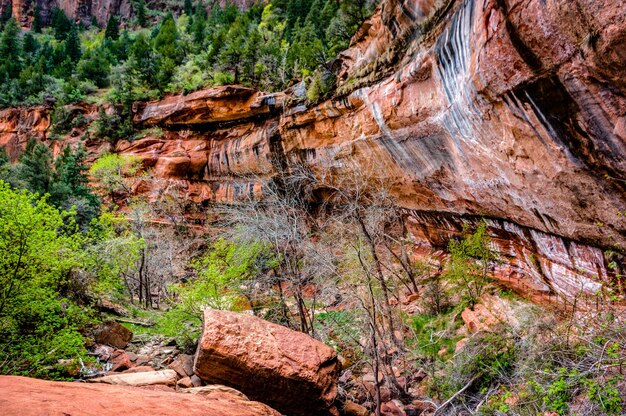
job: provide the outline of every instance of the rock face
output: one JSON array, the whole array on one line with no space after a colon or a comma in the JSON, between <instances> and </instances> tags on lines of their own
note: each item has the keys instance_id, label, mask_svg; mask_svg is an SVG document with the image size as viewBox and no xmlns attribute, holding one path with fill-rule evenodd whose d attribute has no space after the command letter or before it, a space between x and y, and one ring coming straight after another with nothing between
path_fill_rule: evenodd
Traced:
<instances>
[{"instance_id":1,"label":"rock face","mask_svg":"<svg viewBox=\"0 0 626 416\"><path fill-rule=\"evenodd\" d=\"M120 324L114 321L106 321L98 326L94 331L94 338L97 343L109 345L121 349L125 348L132 339L133 336L132 332Z\"/></svg>"},{"instance_id":2,"label":"rock face","mask_svg":"<svg viewBox=\"0 0 626 416\"><path fill-rule=\"evenodd\" d=\"M199 377L210 383L222 384L236 388L252 399L262 401L282 412L291 415L320 415L327 414L336 396L336 380L339 370L339 364L335 351L331 348L305 334L271 323L255 317L226 311L206 310L204 314L203 334L197 352L194 371Z\"/></svg>"},{"instance_id":3,"label":"rock face","mask_svg":"<svg viewBox=\"0 0 626 416\"><path fill-rule=\"evenodd\" d=\"M18 22L23 27L30 27L33 19L35 7L39 7L42 20L45 23L49 23L52 15L52 11L57 7L64 11L68 16L87 25L91 24L91 20L92 16L96 18L100 26L104 26L112 14L126 19L133 16L132 2L128 0L36 0L32 1L26 0L2 0L0 9L4 9L4 7L12 7L12 13Z\"/></svg>"},{"instance_id":4,"label":"rock face","mask_svg":"<svg viewBox=\"0 0 626 416\"><path fill-rule=\"evenodd\" d=\"M262 194L262 183L283 168L302 162L319 171L326 168L338 177L349 177L356 171L372 171L389 189L405 212L415 241L427 250L444 248L449 238L459 234L465 225L486 217L495 246L506 262L497 275L517 289L533 296L574 295L580 292L595 293L605 284L626 291L622 271L626 242L626 115L626 10L620 2L555 0L384 0L339 58L338 91L334 98L307 107L302 84L280 94L268 95L241 87L223 87L136 105L135 120L140 127L160 126L162 135L150 134L133 142L121 141L111 150L140 157L153 171L157 180L141 189L152 199L171 191L192 203L229 202ZM0 114L0 143L9 143L10 152L17 153L26 140L24 132L30 125L44 140L48 117L43 110L7 110ZM93 155L108 149L106 145L91 143L87 148ZM97 114L94 109L84 109L84 113Z\"/></svg>"},{"instance_id":5,"label":"rock face","mask_svg":"<svg viewBox=\"0 0 626 416\"><path fill-rule=\"evenodd\" d=\"M51 415L91 416L112 415L139 416L152 415L177 416L281 416L278 412L261 403L250 401L238 394L218 389L207 395L194 395L143 389L136 387L128 387L100 384L94 384L55 382L11 376L0 376L0 408L3 416L28 416Z\"/></svg>"},{"instance_id":6,"label":"rock face","mask_svg":"<svg viewBox=\"0 0 626 416\"><path fill-rule=\"evenodd\" d=\"M89 382L126 386L133 386L138 387L156 385L176 386L178 380L177 373L173 370L169 370L157 371L153 371L119 374L115 374L97 378L90 379Z\"/></svg>"}]
</instances>

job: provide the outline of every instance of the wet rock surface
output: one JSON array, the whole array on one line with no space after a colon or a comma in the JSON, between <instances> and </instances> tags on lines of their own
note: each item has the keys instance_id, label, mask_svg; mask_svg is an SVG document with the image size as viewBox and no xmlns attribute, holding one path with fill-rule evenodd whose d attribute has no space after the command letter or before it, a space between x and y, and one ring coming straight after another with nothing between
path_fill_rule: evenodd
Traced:
<instances>
[{"instance_id":1,"label":"wet rock surface","mask_svg":"<svg viewBox=\"0 0 626 416\"><path fill-rule=\"evenodd\" d=\"M440 249L467 224L487 217L490 231L506 264L498 274L509 284L529 297L559 294L571 298L579 292L595 293L602 284L615 284L618 279L606 250L616 251L621 262L626 240L626 84L622 78L626 63L626 10L617 3L598 0L583 2L529 0L412 0L405 2L385 0L352 40L351 47L339 57L338 89L334 98L307 106L298 87L273 95L238 86L220 87L135 105L136 127L158 126L163 134L147 133L133 142L121 140L115 147L94 141L86 144L92 159L109 150L140 157L155 177L135 190L152 200L169 191L191 203L232 202L262 194L262 184L276 174L276 167L305 163L315 171L328 170L338 177L349 178L356 171L373 170L388 185L393 196L409 217L415 242L433 250ZM13 109L0 112L0 144L7 144L11 158L17 157L31 130L44 141L49 124L49 109L39 107L31 110ZM97 108L73 106L90 121L97 115ZM50 144L56 152L79 135Z\"/></svg>"},{"instance_id":2,"label":"wet rock surface","mask_svg":"<svg viewBox=\"0 0 626 416\"><path fill-rule=\"evenodd\" d=\"M215 310L206 310L204 314L203 333L199 344L194 368L195 374L207 383L222 384L236 388L252 399L262 401L282 412L291 415L323 415L333 411L333 402L337 393L336 379L339 371L339 364L335 351L331 348L305 334L247 315L232 312Z\"/></svg>"}]
</instances>

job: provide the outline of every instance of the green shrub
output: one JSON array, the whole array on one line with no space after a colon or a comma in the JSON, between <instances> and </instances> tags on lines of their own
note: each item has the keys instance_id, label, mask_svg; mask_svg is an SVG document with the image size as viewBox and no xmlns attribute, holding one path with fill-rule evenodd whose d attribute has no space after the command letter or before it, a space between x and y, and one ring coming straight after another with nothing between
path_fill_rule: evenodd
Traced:
<instances>
[{"instance_id":1,"label":"green shrub","mask_svg":"<svg viewBox=\"0 0 626 416\"><path fill-rule=\"evenodd\" d=\"M16 191L0 180L0 250L3 254L0 259L0 373L56 378L63 374L57 360L84 358L86 353L83 343L83 335L78 331L89 322L89 309L79 306L67 296L70 272L81 265L81 246L84 238L76 230L72 213L64 213L49 205L46 200L26 191Z\"/></svg>"}]
</instances>

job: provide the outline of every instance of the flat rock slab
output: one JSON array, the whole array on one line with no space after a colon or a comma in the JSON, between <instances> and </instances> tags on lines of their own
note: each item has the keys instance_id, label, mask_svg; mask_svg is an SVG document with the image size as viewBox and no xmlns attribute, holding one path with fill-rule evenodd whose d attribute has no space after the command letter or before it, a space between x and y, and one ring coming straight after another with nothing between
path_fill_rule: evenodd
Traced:
<instances>
[{"instance_id":1,"label":"flat rock slab","mask_svg":"<svg viewBox=\"0 0 626 416\"><path fill-rule=\"evenodd\" d=\"M173 370L163 370L161 371L152 371L133 373L116 374L88 380L91 383L98 383L119 385L126 386L133 386L137 387L153 385L164 385L175 386L178 379L177 373Z\"/></svg>"},{"instance_id":2,"label":"flat rock slab","mask_svg":"<svg viewBox=\"0 0 626 416\"><path fill-rule=\"evenodd\" d=\"M131 416L146 416L150 415L169 416L280 416L280 413L261 403L249 401L236 394L225 391L214 391L210 396L148 390L143 388L111 385L47 381L13 376L0 376L0 415L5 416L39 416L44 415L57 416L110 416L114 415Z\"/></svg>"},{"instance_id":3,"label":"flat rock slab","mask_svg":"<svg viewBox=\"0 0 626 416\"><path fill-rule=\"evenodd\" d=\"M274 324L253 316L226 311L214 310L206 310L204 314L203 334L198 347L194 369L195 374L210 384L222 384L239 390L252 399L263 402L284 413L293 416L323 415L333 411L333 403L337 391L336 380L340 367L336 353L333 349L305 334Z\"/></svg>"}]
</instances>

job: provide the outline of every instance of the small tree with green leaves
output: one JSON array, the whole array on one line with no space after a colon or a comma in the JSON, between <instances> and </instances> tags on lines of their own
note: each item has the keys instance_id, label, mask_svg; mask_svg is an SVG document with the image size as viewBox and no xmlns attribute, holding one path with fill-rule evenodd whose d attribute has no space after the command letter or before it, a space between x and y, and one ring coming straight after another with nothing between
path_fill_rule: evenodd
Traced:
<instances>
[{"instance_id":1,"label":"small tree with green leaves","mask_svg":"<svg viewBox=\"0 0 626 416\"><path fill-rule=\"evenodd\" d=\"M96 181L98 188L110 196L114 203L116 195L126 196L130 195L134 184L143 179L141 174L142 168L142 162L138 157L130 155L107 154L95 161L89 170L90 174Z\"/></svg>"},{"instance_id":2,"label":"small tree with green leaves","mask_svg":"<svg viewBox=\"0 0 626 416\"><path fill-rule=\"evenodd\" d=\"M48 203L45 197L41 198L25 190L20 191L11 189L8 184L0 181L0 278L0 374L17 374L44 377L59 377L58 359L73 358L85 357L84 338L78 331L88 319L85 309L78 307L74 301L61 295L68 292L66 288L71 271L81 265L81 246L84 238L76 230L72 213L59 211Z\"/></svg>"},{"instance_id":3,"label":"small tree with green leaves","mask_svg":"<svg viewBox=\"0 0 626 416\"><path fill-rule=\"evenodd\" d=\"M490 247L490 239L487 232L487 225L483 220L472 234L467 226L464 229L464 238L461 240L454 239L449 242L448 249L450 253L450 260L444 277L456 285L466 301L473 307L484 292L492 276L492 269L498 258L496 252Z\"/></svg>"}]
</instances>

